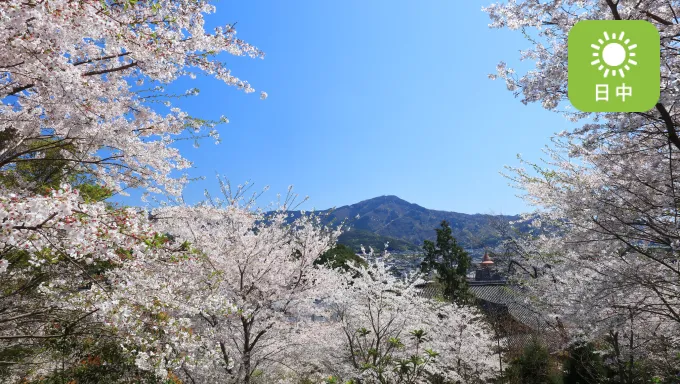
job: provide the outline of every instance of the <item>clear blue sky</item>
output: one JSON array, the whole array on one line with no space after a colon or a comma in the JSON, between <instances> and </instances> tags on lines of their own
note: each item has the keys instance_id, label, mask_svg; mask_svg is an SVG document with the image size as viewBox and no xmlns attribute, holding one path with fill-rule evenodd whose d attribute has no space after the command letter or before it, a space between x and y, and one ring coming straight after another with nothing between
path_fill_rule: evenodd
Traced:
<instances>
[{"instance_id":1,"label":"clear blue sky","mask_svg":"<svg viewBox=\"0 0 680 384\"><path fill-rule=\"evenodd\" d=\"M284 193L291 183L299 194L311 196L303 208L327 209L382 195L395 195L428 208L469 213L518 213L528 209L500 174L504 165L517 165L516 153L537 161L552 134L570 127L563 117L535 105L525 106L499 81L486 78L500 60L516 65L520 50L530 45L518 32L488 29L489 17L480 10L492 0L474 1L435 0L423 1L394 0L296 1L217 1L217 13L209 18L209 26L237 22L238 36L266 52L265 60L226 57L234 74L269 94L268 100L260 101L257 94L247 95L210 78L181 81L171 88L181 91L191 87L200 87L201 95L178 104L194 116L216 118L225 114L231 121L221 129L222 144L216 145L208 139L197 150L188 143L178 144L183 154L195 163L191 176L205 175L207 180L191 183L184 193L189 203L201 200L205 189L217 192L216 172L237 184L250 179L256 188L271 185L271 191ZM263 199L271 202L273 193Z\"/></svg>"}]
</instances>

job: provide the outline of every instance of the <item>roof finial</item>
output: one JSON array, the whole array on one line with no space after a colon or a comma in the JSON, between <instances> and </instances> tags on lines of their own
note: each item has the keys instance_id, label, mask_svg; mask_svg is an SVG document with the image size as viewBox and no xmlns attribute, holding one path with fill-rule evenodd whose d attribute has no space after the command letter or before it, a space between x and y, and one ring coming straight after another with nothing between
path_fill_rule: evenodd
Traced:
<instances>
[{"instance_id":1,"label":"roof finial","mask_svg":"<svg viewBox=\"0 0 680 384\"><path fill-rule=\"evenodd\" d=\"M493 265L494 263L491 259L486 251L480 264L480 265L485 267Z\"/></svg>"}]
</instances>

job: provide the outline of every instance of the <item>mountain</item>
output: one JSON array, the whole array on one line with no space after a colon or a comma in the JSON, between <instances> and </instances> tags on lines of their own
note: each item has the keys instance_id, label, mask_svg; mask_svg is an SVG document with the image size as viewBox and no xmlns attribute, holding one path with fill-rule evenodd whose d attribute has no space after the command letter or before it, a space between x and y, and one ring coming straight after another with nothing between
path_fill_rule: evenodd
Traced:
<instances>
[{"instance_id":1,"label":"mountain","mask_svg":"<svg viewBox=\"0 0 680 384\"><path fill-rule=\"evenodd\" d=\"M408 241L398 239L391 237L379 235L366 230L357 229L351 228L350 230L345 232L339 236L338 243L343 244L353 249L358 251L363 244L367 250L369 246L373 247L376 251L382 251L384 248L384 244L389 243L388 249L392 252L405 252L410 253L421 252L422 244L418 245Z\"/></svg>"},{"instance_id":2,"label":"mountain","mask_svg":"<svg viewBox=\"0 0 680 384\"><path fill-rule=\"evenodd\" d=\"M444 219L449 222L454 236L463 247L470 249L476 249L495 246L500 242L499 236L492 226L492 222L505 222L517 220L519 216L476 214L468 214L428 209L391 195L378 197L330 210L319 212L326 217L326 222L337 224L344 221L351 228L340 237L339 242L357 249L360 244L373 246L375 250L382 250L385 241L390 241L389 250L394 251L407 251L420 250L424 240L435 240L435 230Z\"/></svg>"}]
</instances>

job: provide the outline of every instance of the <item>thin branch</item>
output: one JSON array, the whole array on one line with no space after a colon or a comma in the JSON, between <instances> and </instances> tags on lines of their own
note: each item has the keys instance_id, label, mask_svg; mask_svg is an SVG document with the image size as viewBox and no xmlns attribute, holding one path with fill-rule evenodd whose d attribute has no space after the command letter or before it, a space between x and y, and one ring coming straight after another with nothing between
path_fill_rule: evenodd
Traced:
<instances>
[{"instance_id":1,"label":"thin branch","mask_svg":"<svg viewBox=\"0 0 680 384\"><path fill-rule=\"evenodd\" d=\"M6 96L11 96L28 89L36 85L32 83L24 86L18 87L13 88Z\"/></svg>"},{"instance_id":2,"label":"thin branch","mask_svg":"<svg viewBox=\"0 0 680 384\"><path fill-rule=\"evenodd\" d=\"M677 132L675 129L675 125L669 113L666 109L664 105L658 102L655 107L660 114L666 126L668 133L668 137L671 142L680 150L680 136L679 138Z\"/></svg>"},{"instance_id":3,"label":"thin branch","mask_svg":"<svg viewBox=\"0 0 680 384\"><path fill-rule=\"evenodd\" d=\"M109 59L127 56L128 55L132 53L130 52L126 52L124 53L106 56L98 58L94 58L89 60L73 63L73 66L77 66L94 62L95 61L107 60Z\"/></svg>"},{"instance_id":4,"label":"thin branch","mask_svg":"<svg viewBox=\"0 0 680 384\"><path fill-rule=\"evenodd\" d=\"M14 226L13 229L18 230L24 229L29 230L37 230L41 228L49 221L54 218L57 214L57 212L56 212L52 214L41 223L37 225L33 226L23 226L25 225L18 226Z\"/></svg>"},{"instance_id":5,"label":"thin branch","mask_svg":"<svg viewBox=\"0 0 680 384\"><path fill-rule=\"evenodd\" d=\"M648 11L643 11L644 14L650 18L664 25L669 26L673 25L673 23L658 16L653 14Z\"/></svg>"},{"instance_id":6,"label":"thin branch","mask_svg":"<svg viewBox=\"0 0 680 384\"><path fill-rule=\"evenodd\" d=\"M129 64L114 68L112 68L96 71L85 72L82 76L90 76L103 74L115 72L120 71L134 67L136 67L138 63L134 62Z\"/></svg>"}]
</instances>

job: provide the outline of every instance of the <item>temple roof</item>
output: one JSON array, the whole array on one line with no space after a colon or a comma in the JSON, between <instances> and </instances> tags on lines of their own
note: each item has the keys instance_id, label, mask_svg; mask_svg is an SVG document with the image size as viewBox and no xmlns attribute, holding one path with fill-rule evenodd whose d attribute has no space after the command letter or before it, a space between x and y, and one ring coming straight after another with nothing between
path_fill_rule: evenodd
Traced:
<instances>
[{"instance_id":1,"label":"temple roof","mask_svg":"<svg viewBox=\"0 0 680 384\"><path fill-rule=\"evenodd\" d=\"M562 348L561 342L550 321L534 307L528 297L528 293L522 287L511 284L503 280L495 281L468 281L470 292L485 311L492 315L499 315L505 312L518 323L532 331L518 331L508 335L507 342L516 346L525 346L531 339L536 331L549 336L545 339L551 351L556 351ZM441 287L431 282L427 282L420 285L421 291L419 295L430 298L441 297L442 291Z\"/></svg>"}]
</instances>

